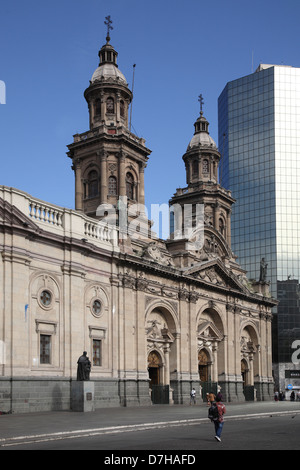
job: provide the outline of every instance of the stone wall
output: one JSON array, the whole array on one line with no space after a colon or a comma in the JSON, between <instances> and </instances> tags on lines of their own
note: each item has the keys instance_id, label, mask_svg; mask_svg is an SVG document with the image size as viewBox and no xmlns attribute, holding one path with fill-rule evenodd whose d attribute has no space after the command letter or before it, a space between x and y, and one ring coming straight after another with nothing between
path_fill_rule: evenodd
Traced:
<instances>
[{"instance_id":1,"label":"stone wall","mask_svg":"<svg viewBox=\"0 0 300 470\"><path fill-rule=\"evenodd\" d=\"M14 378L13 380L0 377L0 413L22 413L56 411L67 411L71 410L71 387L72 379L58 378ZM151 404L148 381L144 381L109 379L99 379L94 381L95 387L95 409L107 407L130 406L146 406Z\"/></svg>"}]
</instances>

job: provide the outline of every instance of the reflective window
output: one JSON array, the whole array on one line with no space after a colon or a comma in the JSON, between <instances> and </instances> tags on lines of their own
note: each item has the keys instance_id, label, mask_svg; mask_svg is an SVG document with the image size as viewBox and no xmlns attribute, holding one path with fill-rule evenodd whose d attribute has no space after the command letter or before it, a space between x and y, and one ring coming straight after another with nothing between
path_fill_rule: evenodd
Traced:
<instances>
[{"instance_id":1,"label":"reflective window","mask_svg":"<svg viewBox=\"0 0 300 470\"><path fill-rule=\"evenodd\" d=\"M232 250L238 257L238 262L247 270L249 278L258 279L260 260L264 256L268 263L268 279L271 283L272 294L277 298L284 295L285 300L274 311L278 316L279 342L280 346L279 357L286 362L291 362L291 339L300 325L300 303L295 300L299 292L300 270L300 120L300 69L286 66L270 66L270 67L228 83L219 97L218 106L219 132L219 149L223 149L222 185L231 190L233 197L238 201L233 205L232 220Z\"/></svg>"}]
</instances>

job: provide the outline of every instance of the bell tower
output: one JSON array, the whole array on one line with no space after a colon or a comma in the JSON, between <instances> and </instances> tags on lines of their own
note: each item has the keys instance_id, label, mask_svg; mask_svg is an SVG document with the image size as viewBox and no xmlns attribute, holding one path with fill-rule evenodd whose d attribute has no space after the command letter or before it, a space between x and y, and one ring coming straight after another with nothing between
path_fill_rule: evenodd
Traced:
<instances>
[{"instance_id":1,"label":"bell tower","mask_svg":"<svg viewBox=\"0 0 300 470\"><path fill-rule=\"evenodd\" d=\"M83 212L89 216L96 217L97 207L106 205L117 207L119 198L126 195L128 205L135 204L145 204L144 189L144 172L151 151L145 146L145 140L131 133L128 123L128 118L130 106L133 96L126 79L117 64L118 53L110 43L110 31L112 22L109 15L104 23L107 27L106 43L102 46L98 54L99 58L99 64L92 76L88 87L83 94L88 104L89 116L89 130L83 133L74 135L74 141L68 147L68 155L72 160L72 165L75 175L75 209Z\"/></svg>"},{"instance_id":2,"label":"bell tower","mask_svg":"<svg viewBox=\"0 0 300 470\"><path fill-rule=\"evenodd\" d=\"M196 230L197 216L196 206L199 204L203 205L204 211L204 225L215 235L221 238L230 249L231 243L231 206L235 201L232 197L230 192L223 188L218 182L218 168L221 156L214 141L209 134L209 124L203 114L203 100L201 94L199 98L200 104L200 115L194 124L195 131L185 153L182 158L185 164L187 188L179 188L169 202L170 206L178 205L182 208L181 217L187 207L192 208L192 220L191 227ZM177 221L177 226L184 235L184 230L182 230L181 223Z\"/></svg>"}]
</instances>

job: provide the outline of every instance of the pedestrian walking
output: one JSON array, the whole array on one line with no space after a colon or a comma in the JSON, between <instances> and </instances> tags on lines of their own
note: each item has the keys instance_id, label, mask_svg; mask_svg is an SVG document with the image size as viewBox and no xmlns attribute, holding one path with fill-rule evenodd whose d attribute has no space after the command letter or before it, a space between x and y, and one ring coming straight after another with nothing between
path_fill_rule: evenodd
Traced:
<instances>
[{"instance_id":1,"label":"pedestrian walking","mask_svg":"<svg viewBox=\"0 0 300 470\"><path fill-rule=\"evenodd\" d=\"M212 406L209 409L208 418L214 423L215 431L215 438L217 441L221 442L221 436L223 428L224 421L224 417L223 417L226 412L226 408L224 404L219 400L215 401L217 402L213 402Z\"/></svg>"},{"instance_id":2,"label":"pedestrian walking","mask_svg":"<svg viewBox=\"0 0 300 470\"><path fill-rule=\"evenodd\" d=\"M190 393L190 405L194 404L195 406L196 402L196 398L195 400L196 392L194 388L193 388Z\"/></svg>"},{"instance_id":3,"label":"pedestrian walking","mask_svg":"<svg viewBox=\"0 0 300 470\"><path fill-rule=\"evenodd\" d=\"M216 397L213 392L210 392L208 397L210 404L211 407L213 403L214 401L215 403Z\"/></svg>"}]
</instances>

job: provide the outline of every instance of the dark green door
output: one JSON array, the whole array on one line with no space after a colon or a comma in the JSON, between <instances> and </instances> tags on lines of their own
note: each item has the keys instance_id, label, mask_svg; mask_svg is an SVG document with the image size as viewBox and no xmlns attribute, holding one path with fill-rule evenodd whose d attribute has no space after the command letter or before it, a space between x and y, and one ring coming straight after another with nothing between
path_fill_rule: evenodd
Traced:
<instances>
[{"instance_id":1,"label":"dark green door","mask_svg":"<svg viewBox=\"0 0 300 470\"><path fill-rule=\"evenodd\" d=\"M206 394L212 392L216 397L218 389L218 385L217 382L205 381L207 382L200 382L202 389L202 397L205 402L206 400Z\"/></svg>"},{"instance_id":2,"label":"dark green door","mask_svg":"<svg viewBox=\"0 0 300 470\"><path fill-rule=\"evenodd\" d=\"M151 390L152 388L152 403L155 404L169 404L169 385L152 385Z\"/></svg>"}]
</instances>

